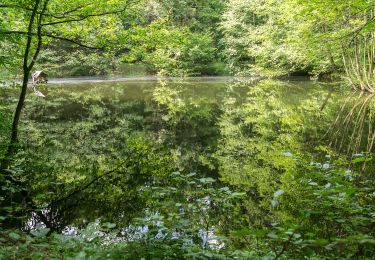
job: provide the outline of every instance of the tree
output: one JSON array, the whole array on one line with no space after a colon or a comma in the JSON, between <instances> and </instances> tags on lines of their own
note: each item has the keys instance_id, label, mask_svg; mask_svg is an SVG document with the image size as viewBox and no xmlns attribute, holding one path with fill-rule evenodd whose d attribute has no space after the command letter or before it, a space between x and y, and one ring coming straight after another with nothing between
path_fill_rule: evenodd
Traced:
<instances>
[{"instance_id":1,"label":"tree","mask_svg":"<svg viewBox=\"0 0 375 260\"><path fill-rule=\"evenodd\" d=\"M373 1L360 0L356 1L323 1L315 0L311 1L293 0L282 1L276 0L256 0L252 1L230 0L227 5L223 21L221 26L224 36L222 41L225 47L225 52L229 64L234 72L249 70L254 73L277 75L298 72L308 73L312 75L321 76L338 72L345 74L348 81L353 88L369 92L374 92L374 53L375 37L373 32L375 24L374 19L374 5Z\"/></svg>"},{"instance_id":2,"label":"tree","mask_svg":"<svg viewBox=\"0 0 375 260\"><path fill-rule=\"evenodd\" d=\"M218 75L221 71L218 62L221 58L218 44L219 32L217 24L220 21L223 8L223 0L208 1L198 0L187 0L179 1L178 5L174 0L154 0L150 1L140 1L129 11L123 15L122 23L125 34L122 45L127 51L122 52L122 57L124 62L135 63L144 62L150 71L162 75L176 76L193 75Z\"/></svg>"},{"instance_id":3,"label":"tree","mask_svg":"<svg viewBox=\"0 0 375 260\"><path fill-rule=\"evenodd\" d=\"M23 62L22 69L23 74L20 94L18 103L14 115L12 126L10 142L4 159L1 164L2 169L8 168L10 159L16 151L16 147L18 138L18 127L26 95L29 76L38 58L43 45L51 41L64 41L87 49L103 51L115 35L115 17L110 15L118 14L125 11L127 4L127 0L99 1L93 1L89 2L82 0L74 0L61 2L56 0L21 0L17 1L9 0L5 0L0 6L0 12L3 16L0 20L0 42L3 44L14 42L17 46L19 51L23 53L22 58Z\"/></svg>"},{"instance_id":4,"label":"tree","mask_svg":"<svg viewBox=\"0 0 375 260\"><path fill-rule=\"evenodd\" d=\"M288 3L298 7L291 10L299 24L310 24L301 30L301 37L312 55L317 52L313 50L326 50L322 53L328 58L333 68L342 70L345 74L347 80L354 89L369 92L374 92L375 79L374 78L374 62L375 36L373 32L375 27L375 7L373 1L360 0L352 1L335 1L331 0L327 1L313 1L289 0Z\"/></svg>"}]
</instances>

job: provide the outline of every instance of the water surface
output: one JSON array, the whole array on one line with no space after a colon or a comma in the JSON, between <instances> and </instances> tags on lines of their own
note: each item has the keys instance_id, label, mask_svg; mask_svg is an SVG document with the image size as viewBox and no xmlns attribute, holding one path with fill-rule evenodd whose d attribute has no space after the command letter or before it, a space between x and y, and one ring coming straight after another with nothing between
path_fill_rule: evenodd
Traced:
<instances>
[{"instance_id":1,"label":"water surface","mask_svg":"<svg viewBox=\"0 0 375 260\"><path fill-rule=\"evenodd\" d=\"M80 224L102 218L113 221L126 221L138 214L147 204L138 193L155 184L150 176L162 176L172 172L196 173L199 177L212 177L230 185L249 187L253 186L262 192L262 185L277 186L281 175L298 169L296 158L311 161L327 160L322 150L350 158L359 153L365 153L372 149L374 131L371 117L373 105L371 96L342 91L337 84L323 84L299 78L281 81L223 77L215 78L146 78L112 79L88 78L51 80L49 85L36 87L47 97L41 98L29 91L22 119L20 135L23 145L16 167L22 168L32 180L35 194L48 192L50 199L57 199L74 191L97 176L117 167L120 162L127 160L128 174L102 178L88 189L71 197L58 206L54 214L61 225ZM17 94L11 91L2 91L0 95L4 122L10 122L10 112L14 108ZM0 128L2 143L6 144L7 127ZM40 201L47 200L41 194ZM107 193L113 194L108 199ZM44 180L50 179L48 185Z\"/></svg>"}]
</instances>

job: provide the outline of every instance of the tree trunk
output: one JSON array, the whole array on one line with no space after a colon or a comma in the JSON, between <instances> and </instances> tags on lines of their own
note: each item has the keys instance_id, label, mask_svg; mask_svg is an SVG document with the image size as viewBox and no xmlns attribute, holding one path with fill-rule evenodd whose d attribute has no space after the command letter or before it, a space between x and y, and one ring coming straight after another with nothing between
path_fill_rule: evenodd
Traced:
<instances>
[{"instance_id":1,"label":"tree trunk","mask_svg":"<svg viewBox=\"0 0 375 260\"><path fill-rule=\"evenodd\" d=\"M19 99L15 112L12 125L10 142L5 156L0 165L0 173L3 173L6 181L11 182L16 187L18 187L19 191L15 193L9 193L2 195L5 199L5 203L11 203L5 206L14 208L9 216L7 212L0 210L0 214L3 215L8 216L2 223L4 227L19 227L23 225L22 218L24 215L23 209L34 209L35 206L28 190L21 181L12 177L6 169L9 168L10 161L17 151L18 135L18 128L22 111L24 106L27 90L29 75L39 54L42 43L42 20L48 4L49 0L45 0L41 12L37 11L42 0L36 0L30 19L28 29L24 55L23 60L23 77ZM36 18L37 20L37 43L35 51L30 62L29 61L30 54L33 37L35 35L34 30L34 24ZM21 208L18 206L22 205Z\"/></svg>"},{"instance_id":2,"label":"tree trunk","mask_svg":"<svg viewBox=\"0 0 375 260\"><path fill-rule=\"evenodd\" d=\"M28 34L25 49L23 60L23 79L21 87L21 91L18 102L13 119L12 127L11 132L11 136L7 151L1 163L1 169L8 169L11 157L16 153L16 148L18 140L18 127L22 110L24 105L27 89L29 75L39 51L38 48L33 58L32 64L29 65L29 58L32 41L34 24L40 2L42 0L36 0L33 9L30 19L28 27ZM41 26L41 16L38 23L38 33ZM38 46L40 50L40 48L38 39ZM39 15L42 16L43 14Z\"/></svg>"}]
</instances>

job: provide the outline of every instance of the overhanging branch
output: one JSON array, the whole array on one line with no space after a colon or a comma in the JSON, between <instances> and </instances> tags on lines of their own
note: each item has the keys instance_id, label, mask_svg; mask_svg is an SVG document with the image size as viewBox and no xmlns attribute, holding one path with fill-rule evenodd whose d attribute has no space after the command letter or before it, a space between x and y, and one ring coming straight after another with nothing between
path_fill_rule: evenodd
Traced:
<instances>
[{"instance_id":1,"label":"overhanging branch","mask_svg":"<svg viewBox=\"0 0 375 260\"><path fill-rule=\"evenodd\" d=\"M90 3L86 3L88 4L78 6L72 9L61 13L53 14L45 12L43 15L46 16L52 17L58 19L62 19L67 18L67 15L71 14L93 4L91 1ZM29 7L25 6L17 5L11 5L7 4L9 5L0 5L0 8L17 9L22 9L28 11L33 11L33 9ZM38 11L37 10L37 14L39 14L42 12Z\"/></svg>"},{"instance_id":2,"label":"overhanging branch","mask_svg":"<svg viewBox=\"0 0 375 260\"><path fill-rule=\"evenodd\" d=\"M105 48L103 47L90 46L76 40L67 38L61 36L50 34L44 33L40 34L44 37L46 37L63 41L69 42L73 44L77 45L84 48L95 50L102 50ZM0 35L13 35L11 34L20 35L30 35L26 32L22 31L0 31ZM30 34L33 36L34 36L38 35L35 33Z\"/></svg>"},{"instance_id":3,"label":"overhanging branch","mask_svg":"<svg viewBox=\"0 0 375 260\"><path fill-rule=\"evenodd\" d=\"M42 34L42 36L51 38L63 41L69 42L84 48L95 50L104 50L104 47L102 47L90 46L85 44L72 39L70 39L63 37L54 35L46 34Z\"/></svg>"},{"instance_id":4,"label":"overhanging branch","mask_svg":"<svg viewBox=\"0 0 375 260\"><path fill-rule=\"evenodd\" d=\"M89 6L93 4L91 1L90 3L86 3L88 4L78 6L70 10L63 12L61 18L65 18L66 16L67 15L75 12L79 10Z\"/></svg>"},{"instance_id":5,"label":"overhanging branch","mask_svg":"<svg viewBox=\"0 0 375 260\"><path fill-rule=\"evenodd\" d=\"M100 13L94 14L90 14L75 18L68 19L60 21L56 21L42 24L44 26L54 25L58 24L74 22L82 21L92 17L96 17L108 15L113 14L117 14L125 11L126 9L125 7L124 9L113 11Z\"/></svg>"}]
</instances>

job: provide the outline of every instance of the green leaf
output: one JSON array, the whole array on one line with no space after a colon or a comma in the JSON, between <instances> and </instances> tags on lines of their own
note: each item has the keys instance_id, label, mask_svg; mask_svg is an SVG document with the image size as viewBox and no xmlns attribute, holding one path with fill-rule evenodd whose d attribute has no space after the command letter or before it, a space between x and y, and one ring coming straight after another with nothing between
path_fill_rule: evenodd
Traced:
<instances>
[{"instance_id":1,"label":"green leaf","mask_svg":"<svg viewBox=\"0 0 375 260\"><path fill-rule=\"evenodd\" d=\"M230 194L231 199L232 198L236 198L245 196L247 194L244 192L234 192Z\"/></svg>"},{"instance_id":2,"label":"green leaf","mask_svg":"<svg viewBox=\"0 0 375 260\"><path fill-rule=\"evenodd\" d=\"M102 226L109 229L112 229L116 227L116 224L114 223L106 222L105 224L104 222Z\"/></svg>"},{"instance_id":3,"label":"green leaf","mask_svg":"<svg viewBox=\"0 0 375 260\"><path fill-rule=\"evenodd\" d=\"M252 230L248 229L250 230L238 230L233 232L233 235L238 236L252 235L259 236L264 236L269 232L268 230L264 230L260 229L261 230L255 230L257 229Z\"/></svg>"},{"instance_id":4,"label":"green leaf","mask_svg":"<svg viewBox=\"0 0 375 260\"><path fill-rule=\"evenodd\" d=\"M48 228L42 228L34 230L33 230L29 233L36 237L45 237L50 231L50 229Z\"/></svg>"},{"instance_id":5,"label":"green leaf","mask_svg":"<svg viewBox=\"0 0 375 260\"><path fill-rule=\"evenodd\" d=\"M22 237L20 235L14 232L12 232L8 234L9 237L15 240L18 240Z\"/></svg>"},{"instance_id":6,"label":"green leaf","mask_svg":"<svg viewBox=\"0 0 375 260\"><path fill-rule=\"evenodd\" d=\"M196 175L196 173L192 172L194 173L190 173L186 176L188 177L192 177Z\"/></svg>"},{"instance_id":7,"label":"green leaf","mask_svg":"<svg viewBox=\"0 0 375 260\"><path fill-rule=\"evenodd\" d=\"M202 178L198 180L202 183L208 184L206 183L211 183L216 182L216 180L210 177L206 177L208 178Z\"/></svg>"},{"instance_id":8,"label":"green leaf","mask_svg":"<svg viewBox=\"0 0 375 260\"><path fill-rule=\"evenodd\" d=\"M274 193L274 198L276 198L280 196L285 193L285 191L281 189L279 190Z\"/></svg>"},{"instance_id":9,"label":"green leaf","mask_svg":"<svg viewBox=\"0 0 375 260\"><path fill-rule=\"evenodd\" d=\"M356 159L352 160L352 163L356 164L357 163L362 163L367 162L372 160L372 157L357 157L359 158L354 158Z\"/></svg>"},{"instance_id":10,"label":"green leaf","mask_svg":"<svg viewBox=\"0 0 375 260\"><path fill-rule=\"evenodd\" d=\"M270 232L267 236L272 239L278 239L279 238L278 235L273 232L271 234Z\"/></svg>"}]
</instances>

